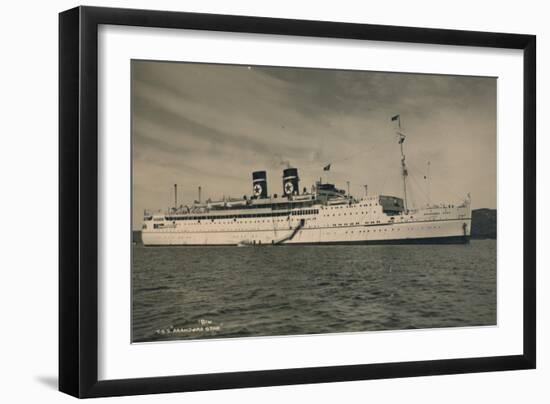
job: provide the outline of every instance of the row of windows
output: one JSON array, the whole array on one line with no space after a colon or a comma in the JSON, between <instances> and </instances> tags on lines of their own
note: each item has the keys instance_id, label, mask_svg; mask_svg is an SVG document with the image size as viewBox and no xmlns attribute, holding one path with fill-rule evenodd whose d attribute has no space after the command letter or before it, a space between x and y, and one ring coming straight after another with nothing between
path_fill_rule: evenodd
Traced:
<instances>
[{"instance_id":1,"label":"row of windows","mask_svg":"<svg viewBox=\"0 0 550 404\"><path fill-rule=\"evenodd\" d=\"M360 215L370 214L370 212L368 211L364 211L360 212L355 212L355 216L356 215ZM342 216L342 214L341 213L335 214L337 213L333 213L332 216ZM332 215L328 214L327 214L323 216L325 217L329 217ZM343 216L347 216L347 213L343 213ZM349 214L351 217L354 213L349 213ZM377 212L373 211L373 214Z\"/></svg>"},{"instance_id":2,"label":"row of windows","mask_svg":"<svg viewBox=\"0 0 550 404\"><path fill-rule=\"evenodd\" d=\"M268 218L292 215L305 215L318 214L318 209L308 209L306 210L297 211L289 212L276 212L262 213L250 214L228 215L213 215L191 216L167 216L164 218L168 221L191 220L205 220L228 219L253 218L260 218L264 217Z\"/></svg>"},{"instance_id":3,"label":"row of windows","mask_svg":"<svg viewBox=\"0 0 550 404\"><path fill-rule=\"evenodd\" d=\"M305 215L318 214L319 212L319 210L317 209L307 209L309 210L294 211L293 210L292 215Z\"/></svg>"},{"instance_id":4,"label":"row of windows","mask_svg":"<svg viewBox=\"0 0 550 404\"><path fill-rule=\"evenodd\" d=\"M352 208L356 208L357 206L358 205L351 205L349 204L347 205L331 206L331 207L327 209L335 209ZM372 207L373 205L376 206L378 205L376 203L372 204L372 203L367 204L365 203L366 204L361 204L358 206L362 207L368 207L366 206Z\"/></svg>"},{"instance_id":5,"label":"row of windows","mask_svg":"<svg viewBox=\"0 0 550 404\"><path fill-rule=\"evenodd\" d=\"M306 201L296 201L276 203L268 203L264 204L260 203L256 203L244 206L238 207L247 210L258 209L267 209L282 210L286 209L286 210L294 208L307 207L311 206L314 202L311 200ZM231 206L231 202L228 202L228 205L223 207L218 205L217 209L222 210L226 210L235 209L235 206Z\"/></svg>"},{"instance_id":6,"label":"row of windows","mask_svg":"<svg viewBox=\"0 0 550 404\"><path fill-rule=\"evenodd\" d=\"M206 225L210 224L221 225L249 224L256 223L267 223L271 225L278 223L285 223L294 222L287 217L281 219L277 218L269 218L261 220L242 221L235 218L231 220L229 219L224 219L227 221L219 222L213 219L205 220L199 220L196 222L181 223L181 226L187 226ZM308 219L308 224L318 219L314 217ZM164 223L161 223L160 226L164 226ZM172 223L176 223L174 220Z\"/></svg>"},{"instance_id":7,"label":"row of windows","mask_svg":"<svg viewBox=\"0 0 550 404\"><path fill-rule=\"evenodd\" d=\"M299 202L295 202L275 204L253 205L242 207L247 210L252 209L263 209L284 210L288 210L301 206L296 206L301 204L303 208L311 205L311 202ZM215 218L220 218L224 219L236 217L264 217L265 215L272 216L286 215L289 212L276 212L278 213L258 214L245 214L234 216L236 215L225 215L213 216ZM187 216L181 217L177 216L167 216L165 220L191 220L210 219L211 216ZM305 214L316 214L320 211L317 209L311 209L307 210L296 211L300 213L291 213L300 215ZM333 206L327 207L324 209L337 209L356 208L357 205L341 205L339 206ZM154 220L155 221L159 221L163 219L159 217L152 218L152 216L144 216L144 221ZM371 206L377 206L376 203L365 204L358 205L364 207ZM230 207L220 209L220 210L229 209L235 209ZM309 213L301 213L303 212L311 212Z\"/></svg>"},{"instance_id":8,"label":"row of windows","mask_svg":"<svg viewBox=\"0 0 550 404\"><path fill-rule=\"evenodd\" d=\"M428 229L438 229L441 227L439 226L428 226L424 227L414 228L409 228L403 230L405 230L414 231ZM388 228L383 228L385 229L361 230L357 231L357 233L368 233L372 231L373 233L385 231L386 233L388 230ZM400 231L403 229L399 227L395 228L391 227L390 231ZM349 231L349 233L353 234L355 232L353 231ZM344 233L348 234L348 230Z\"/></svg>"},{"instance_id":9,"label":"row of windows","mask_svg":"<svg viewBox=\"0 0 550 404\"><path fill-rule=\"evenodd\" d=\"M251 218L266 218L271 219L277 217L299 216L310 215L315 215L319 214L319 209L305 209L305 210L286 212L274 212L250 214L228 215L220 215L184 216L166 216L163 218L156 217L152 220L158 221L164 219L168 221L198 221L205 220L203 221L211 220L209 221L234 219L232 220ZM371 212L356 212L355 215L367 215ZM331 216L342 216L342 213L334 214ZM392 217L389 219L393 222L396 217ZM403 221L404 217L400 215L399 219ZM330 214L325 214L324 217L330 217ZM370 224L374 224L375 222L371 220ZM348 215L353 217L353 212ZM348 216L345 212L343 216ZM410 220L415 217L410 216ZM381 223L378 219L376 223ZM369 222L365 223L369 224Z\"/></svg>"},{"instance_id":10,"label":"row of windows","mask_svg":"<svg viewBox=\"0 0 550 404\"><path fill-rule=\"evenodd\" d=\"M360 225L360 222L353 222L349 223L340 223L326 224L326 226L339 227L356 226ZM273 218L265 220L257 220L248 222L248 224L253 223L272 223ZM372 225L381 224L380 219L375 221L366 221L362 223L364 225ZM224 224L244 224L235 218L231 222L227 223L221 223ZM276 222L286 222L289 220L286 218L282 219L275 219ZM164 223L159 225L155 224L155 229L164 227ZM319 225L315 225L309 224L308 227L319 227ZM308 220L316 221L318 219L314 217ZM212 218L208 219L212 222L216 221ZM195 225L195 223L189 223L189 225ZM308 213L304 211L304 214L308 214ZM428 226L427 228L433 228ZM201 223L199 219L199 224ZM172 222L175 224L175 221Z\"/></svg>"},{"instance_id":11,"label":"row of windows","mask_svg":"<svg viewBox=\"0 0 550 404\"><path fill-rule=\"evenodd\" d=\"M422 226L424 227L412 228L404 228L400 227L387 229L387 227L382 229L369 229L345 231L345 234L351 234L358 233L356 234L367 233L373 232L371 233L406 230L411 231L415 231L427 229L438 229L442 226ZM154 227L156 229L162 229L170 233L175 230L172 228L165 228L164 226L155 224ZM237 228L230 231L249 231L249 229L243 228ZM349 224L345 224L342 226L353 226L353 223ZM285 229L277 229L277 231L285 231ZM201 233L201 231L191 232L194 233ZM315 229L319 226L314 226ZM246 234L241 236L246 237ZM332 234L330 233L324 233L327 234ZM337 233L331 233L334 234L339 234Z\"/></svg>"},{"instance_id":12,"label":"row of windows","mask_svg":"<svg viewBox=\"0 0 550 404\"><path fill-rule=\"evenodd\" d=\"M242 218L259 217L271 217L291 215L299 215L318 214L320 209L307 209L305 210L286 212L280 212L262 213L250 214L228 215L220 215L174 216L167 216L163 218L170 221L177 220L199 220L222 219ZM277 210L287 210L293 208L292 203L286 203L288 204L259 205L247 207L247 209L256 208L271 208ZM160 221L164 219L161 217L154 217L148 216L144 217L144 221L151 221L149 220ZM345 205L343 206L334 206L326 209L335 209L350 208L353 206ZM354 214L365 214L364 210L363 212L357 212ZM372 206L372 204L366 204L360 206Z\"/></svg>"}]
</instances>

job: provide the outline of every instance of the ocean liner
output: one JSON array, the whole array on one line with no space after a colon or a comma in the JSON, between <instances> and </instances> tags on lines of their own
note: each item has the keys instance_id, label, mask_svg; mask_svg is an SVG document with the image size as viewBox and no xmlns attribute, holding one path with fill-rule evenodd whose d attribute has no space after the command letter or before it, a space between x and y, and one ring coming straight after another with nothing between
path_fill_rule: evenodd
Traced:
<instances>
[{"instance_id":1,"label":"ocean liner","mask_svg":"<svg viewBox=\"0 0 550 404\"><path fill-rule=\"evenodd\" d=\"M406 136L402 133L399 115L391 118L398 121L399 127L396 133L401 153L401 172L403 187L403 196L375 195L356 198L333 184L318 180L309 192L305 187L301 193L298 168L288 167L282 172L282 195L269 195L266 170L252 172L252 195L239 198L227 198L217 201L208 200L202 203L199 190L199 200L188 206L177 206L177 185L175 185L175 202L173 207L164 212L151 213L145 210L142 228L142 241L145 246L179 245L194 246L219 245L251 246L307 244L380 244L465 243L469 242L471 227L470 194L458 204L428 204L421 208L410 208L407 203L407 181L408 173L403 146Z\"/></svg>"}]
</instances>

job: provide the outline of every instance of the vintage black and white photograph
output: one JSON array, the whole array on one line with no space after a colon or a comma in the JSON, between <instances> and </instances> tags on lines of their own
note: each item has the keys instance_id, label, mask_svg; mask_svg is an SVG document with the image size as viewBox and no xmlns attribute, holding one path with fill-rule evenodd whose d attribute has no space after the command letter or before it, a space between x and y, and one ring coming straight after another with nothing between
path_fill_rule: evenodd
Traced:
<instances>
[{"instance_id":1,"label":"vintage black and white photograph","mask_svg":"<svg viewBox=\"0 0 550 404\"><path fill-rule=\"evenodd\" d=\"M470 76L138 60L131 60L132 190L132 342L188 340L492 326L497 325L497 78Z\"/></svg>"}]
</instances>

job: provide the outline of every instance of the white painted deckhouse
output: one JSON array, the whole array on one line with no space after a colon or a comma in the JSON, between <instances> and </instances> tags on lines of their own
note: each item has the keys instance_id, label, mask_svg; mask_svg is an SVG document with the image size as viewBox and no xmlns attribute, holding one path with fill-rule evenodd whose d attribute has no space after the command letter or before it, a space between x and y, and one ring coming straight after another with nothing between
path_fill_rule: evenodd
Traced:
<instances>
[{"instance_id":1,"label":"white painted deckhouse","mask_svg":"<svg viewBox=\"0 0 550 404\"><path fill-rule=\"evenodd\" d=\"M153 213L145 212L142 228L142 241L145 246L179 245L194 246L217 245L257 245L330 244L348 244L467 243L470 237L471 225L470 195L458 204L435 204L416 209L410 209L407 204L407 170L403 148L405 137L400 128L399 115L391 119L398 120L399 129L396 133L401 150L401 162L403 182L403 197L384 195L365 196L358 199L333 184L317 181L309 192L305 189L300 193L298 168L283 169L282 182L283 191L281 195L269 195L267 184L267 175L265 171L252 172L252 195L248 197L201 202L201 198L189 206L175 206L164 212Z\"/></svg>"}]
</instances>

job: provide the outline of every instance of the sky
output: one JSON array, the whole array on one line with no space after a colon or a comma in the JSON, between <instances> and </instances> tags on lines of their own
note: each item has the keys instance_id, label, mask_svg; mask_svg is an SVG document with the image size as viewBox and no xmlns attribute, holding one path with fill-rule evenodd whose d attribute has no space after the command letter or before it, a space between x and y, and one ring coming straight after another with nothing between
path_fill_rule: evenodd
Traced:
<instances>
[{"instance_id":1,"label":"sky","mask_svg":"<svg viewBox=\"0 0 550 404\"><path fill-rule=\"evenodd\" d=\"M201 185L203 198L241 197L252 193L251 172L257 170L267 170L269 194L282 194L282 170L288 166L299 168L300 188L308 187L321 177L345 190L349 180L351 193L357 197L364 196L367 183L369 195L380 194L402 196L403 189L400 165L400 152L392 116L400 114L402 130L407 136L404 145L409 174L407 188L409 207L418 207L428 203L456 203L471 195L473 208L496 208L496 146L497 142L496 113L497 78L237 65L225 65L133 60L132 66L133 228L140 228L144 209L157 211L174 205L173 185L178 183L178 204L191 204L198 196L197 188ZM322 171L330 163L330 171Z\"/></svg>"}]
</instances>

